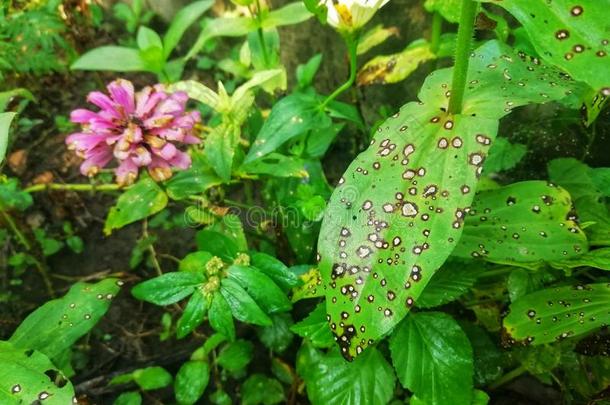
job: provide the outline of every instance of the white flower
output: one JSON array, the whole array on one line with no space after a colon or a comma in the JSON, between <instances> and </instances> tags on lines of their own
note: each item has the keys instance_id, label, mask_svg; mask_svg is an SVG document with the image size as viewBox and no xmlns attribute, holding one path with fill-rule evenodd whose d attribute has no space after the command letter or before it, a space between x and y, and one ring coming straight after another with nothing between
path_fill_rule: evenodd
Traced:
<instances>
[{"instance_id":1,"label":"white flower","mask_svg":"<svg viewBox=\"0 0 610 405\"><path fill-rule=\"evenodd\" d=\"M364 26L373 16L378 9L387 4L389 0L322 0L321 2L326 6L328 11L327 16L327 23L339 31L346 32L352 32L357 30Z\"/></svg>"}]
</instances>

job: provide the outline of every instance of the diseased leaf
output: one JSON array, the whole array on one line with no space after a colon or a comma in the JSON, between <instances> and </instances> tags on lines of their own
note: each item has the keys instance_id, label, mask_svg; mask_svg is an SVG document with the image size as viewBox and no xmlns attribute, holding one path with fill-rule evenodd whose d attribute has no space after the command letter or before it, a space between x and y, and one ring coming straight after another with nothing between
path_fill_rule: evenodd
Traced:
<instances>
[{"instance_id":1,"label":"diseased leaf","mask_svg":"<svg viewBox=\"0 0 610 405\"><path fill-rule=\"evenodd\" d=\"M130 188L119 197L115 206L111 207L104 226L104 234L109 235L114 229L119 229L126 225L145 218L162 210L167 205L168 199L166 193L158 186L156 182L149 178L144 178Z\"/></svg>"},{"instance_id":2,"label":"diseased leaf","mask_svg":"<svg viewBox=\"0 0 610 405\"><path fill-rule=\"evenodd\" d=\"M358 43L357 52L358 55L361 55L367 52L374 47L384 42L392 36L399 36L399 31L397 27L384 27L381 23L363 34Z\"/></svg>"},{"instance_id":3,"label":"diseased leaf","mask_svg":"<svg viewBox=\"0 0 610 405\"><path fill-rule=\"evenodd\" d=\"M526 56L516 56L507 46L495 41L489 41L473 53L469 71L470 84L465 95L463 114L456 115L446 114L451 78L451 69L436 71L428 77L419 96L422 103L409 103L380 126L368 149L360 154L346 171L330 199L322 225L318 245L320 274L326 287L326 299L330 325L345 357L351 359L388 332L403 318L416 301L433 274L444 262L456 245L461 235L465 215L472 201L485 157L497 131L498 119L519 105L563 98L572 83L561 78L557 71L528 62ZM498 92L497 85L498 80L504 84ZM550 83L553 79L567 86Z\"/></svg>"},{"instance_id":4,"label":"diseased leaf","mask_svg":"<svg viewBox=\"0 0 610 405\"><path fill-rule=\"evenodd\" d=\"M468 338L454 319L446 314L438 312L425 312L410 315L401 323L390 339L390 347L393 364L402 385L424 400L426 404L433 405L453 404L458 405L471 405L473 393L473 360L472 349Z\"/></svg>"},{"instance_id":5,"label":"diseased leaf","mask_svg":"<svg viewBox=\"0 0 610 405\"><path fill-rule=\"evenodd\" d=\"M72 286L65 296L48 302L43 305L30 314L18 327L9 340L16 349L32 349L40 351L52 359L56 357L69 348L81 337L91 330L107 311L112 300L118 292L122 283L116 279L109 278L93 284L79 282Z\"/></svg>"},{"instance_id":6,"label":"diseased leaf","mask_svg":"<svg viewBox=\"0 0 610 405\"><path fill-rule=\"evenodd\" d=\"M610 271L610 248L601 248L592 250L581 255L568 259L557 262L551 262L550 264L554 267L560 268L562 269L582 267L591 267Z\"/></svg>"},{"instance_id":7,"label":"diseased leaf","mask_svg":"<svg viewBox=\"0 0 610 405\"><path fill-rule=\"evenodd\" d=\"M28 349L18 348L8 342L0 341L0 402L6 405L43 403L54 405L72 404L75 399L73 386L65 377L60 370L56 368L49 358L39 351ZM50 376L54 376L57 380L51 380Z\"/></svg>"},{"instance_id":8,"label":"diseased leaf","mask_svg":"<svg viewBox=\"0 0 610 405\"><path fill-rule=\"evenodd\" d=\"M465 258L483 258L489 261L508 264L545 262L573 257L586 252L588 248L586 236L576 222L576 217L572 209L572 202L568 193L561 188L542 181L526 181L495 189L478 192L467 215L462 236L452 255Z\"/></svg>"},{"instance_id":9,"label":"diseased leaf","mask_svg":"<svg viewBox=\"0 0 610 405\"><path fill-rule=\"evenodd\" d=\"M610 95L610 70L609 55L610 51L607 21L606 17L610 1L604 0L577 1L573 0L553 0L552 2L523 0L506 0L500 1L484 0L504 8L514 16L523 25L539 55L544 59L568 72L574 79L585 82L598 91L603 89L607 92L606 96Z\"/></svg>"},{"instance_id":10,"label":"diseased leaf","mask_svg":"<svg viewBox=\"0 0 610 405\"><path fill-rule=\"evenodd\" d=\"M578 336L590 332L610 323L610 314L607 310L610 306L610 286L606 283L574 286L566 286L544 289L525 296L512 303L509 308L510 312L504 320L504 327L514 340L536 345L554 342L570 337Z\"/></svg>"}]
</instances>

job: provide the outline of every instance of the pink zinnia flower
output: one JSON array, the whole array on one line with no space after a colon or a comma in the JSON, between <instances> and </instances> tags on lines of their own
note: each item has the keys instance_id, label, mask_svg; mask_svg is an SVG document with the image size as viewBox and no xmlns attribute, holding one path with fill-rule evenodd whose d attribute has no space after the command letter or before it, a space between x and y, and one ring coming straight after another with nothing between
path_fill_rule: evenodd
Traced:
<instances>
[{"instance_id":1,"label":"pink zinnia flower","mask_svg":"<svg viewBox=\"0 0 610 405\"><path fill-rule=\"evenodd\" d=\"M200 120L200 114L196 111L186 112L185 108L188 98L185 92L167 93L162 85L148 86L135 94L132 82L118 78L107 86L109 95L96 91L90 93L87 98L89 102L99 107L101 111L95 112L85 109L77 109L71 112L71 121L82 125L82 131L69 135L66 139L69 148L85 159L80 168L82 175L94 176L114 158L119 162L115 170L117 182L122 185L132 184L137 177L141 167L146 167L152 178L158 181L166 180L172 176L172 168L187 169L191 164L191 159L188 154L178 149L179 144L197 144L200 140L194 134L194 127Z\"/></svg>"}]
</instances>

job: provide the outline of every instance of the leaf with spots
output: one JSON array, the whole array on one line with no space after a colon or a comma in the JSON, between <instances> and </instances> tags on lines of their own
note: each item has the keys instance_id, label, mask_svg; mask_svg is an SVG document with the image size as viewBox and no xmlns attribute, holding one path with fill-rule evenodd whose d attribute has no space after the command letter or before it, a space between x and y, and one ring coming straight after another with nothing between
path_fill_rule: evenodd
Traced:
<instances>
[{"instance_id":1,"label":"leaf with spots","mask_svg":"<svg viewBox=\"0 0 610 405\"><path fill-rule=\"evenodd\" d=\"M116 279L109 278L93 284L79 282L74 285L64 297L47 302L32 313L20 324L9 340L15 348L39 350L51 359L55 358L71 346L81 337L90 331L106 312L120 288L121 282Z\"/></svg>"},{"instance_id":2,"label":"leaf with spots","mask_svg":"<svg viewBox=\"0 0 610 405\"><path fill-rule=\"evenodd\" d=\"M584 334L598 329L610 323L610 314L607 310L610 306L610 286L607 282L588 285L566 286L544 289L522 297L510 305L508 315L504 320L504 327L513 339L519 342L531 343L535 345L548 343Z\"/></svg>"},{"instance_id":3,"label":"leaf with spots","mask_svg":"<svg viewBox=\"0 0 610 405\"><path fill-rule=\"evenodd\" d=\"M453 253L454 256L466 258L483 258L492 262L509 264L549 262L577 256L587 251L588 247L586 236L579 227L569 194L563 189L543 181L524 181L496 189L478 192L466 219L462 237Z\"/></svg>"},{"instance_id":4,"label":"leaf with spots","mask_svg":"<svg viewBox=\"0 0 610 405\"><path fill-rule=\"evenodd\" d=\"M18 348L8 342L0 341L0 403L8 405L42 403L52 405L63 405L75 403L73 386L43 353L35 350Z\"/></svg>"},{"instance_id":5,"label":"leaf with spots","mask_svg":"<svg viewBox=\"0 0 610 405\"><path fill-rule=\"evenodd\" d=\"M504 8L514 16L523 26L527 32L536 50L542 58L566 71L575 79L586 83L598 91L604 91L606 97L610 94L610 35L608 31L607 15L610 4L610 0L555 0L551 1L535 0L503 0L492 3ZM493 0L483 0L489 2Z\"/></svg>"}]
</instances>

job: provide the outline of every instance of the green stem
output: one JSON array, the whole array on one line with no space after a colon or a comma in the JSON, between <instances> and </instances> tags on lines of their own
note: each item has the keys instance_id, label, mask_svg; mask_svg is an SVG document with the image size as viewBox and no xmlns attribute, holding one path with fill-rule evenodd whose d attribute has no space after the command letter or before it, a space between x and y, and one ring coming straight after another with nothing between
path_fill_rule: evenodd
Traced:
<instances>
[{"instance_id":1,"label":"green stem","mask_svg":"<svg viewBox=\"0 0 610 405\"><path fill-rule=\"evenodd\" d=\"M492 390L496 389L505 384L511 381L526 372L528 370L522 365L515 369L505 374L488 386L488 390Z\"/></svg>"},{"instance_id":2,"label":"green stem","mask_svg":"<svg viewBox=\"0 0 610 405\"><path fill-rule=\"evenodd\" d=\"M359 39L358 33L357 34L344 37L346 44L348 48L350 64L350 72L348 80L338 88L329 96L325 99L321 106L322 109L326 107L327 105L341 94L352 86L355 81L356 77L357 69L357 50Z\"/></svg>"},{"instance_id":3,"label":"green stem","mask_svg":"<svg viewBox=\"0 0 610 405\"><path fill-rule=\"evenodd\" d=\"M263 55L264 62L266 67L270 67L269 64L269 58L264 37L262 26L262 14L260 2L259 0L256 0L257 9L256 18L258 22L258 35L261 46L261 48Z\"/></svg>"},{"instance_id":4,"label":"green stem","mask_svg":"<svg viewBox=\"0 0 610 405\"><path fill-rule=\"evenodd\" d=\"M7 223L19 241L25 248L25 249L30 251L31 247L27 239L19 229L9 214L3 210L0 210L0 212Z\"/></svg>"},{"instance_id":5,"label":"green stem","mask_svg":"<svg viewBox=\"0 0 610 405\"><path fill-rule=\"evenodd\" d=\"M440 39L442 31L443 18L438 12L434 12L433 16L430 41L430 49L433 54L437 53L440 47Z\"/></svg>"},{"instance_id":6,"label":"green stem","mask_svg":"<svg viewBox=\"0 0 610 405\"><path fill-rule=\"evenodd\" d=\"M34 185L24 189L23 191L30 193L35 192L50 190L60 190L83 191L116 191L122 188L117 184L102 184L98 185L92 184L65 184L51 183L49 184L40 184ZM125 187L126 190L129 187Z\"/></svg>"},{"instance_id":7,"label":"green stem","mask_svg":"<svg viewBox=\"0 0 610 405\"><path fill-rule=\"evenodd\" d=\"M451 91L448 110L452 114L461 114L463 98L466 86L468 68L470 56L472 39L474 34L474 26L477 7L477 3L472 0L462 0L462 9L459 24L457 39L455 59Z\"/></svg>"}]
</instances>

